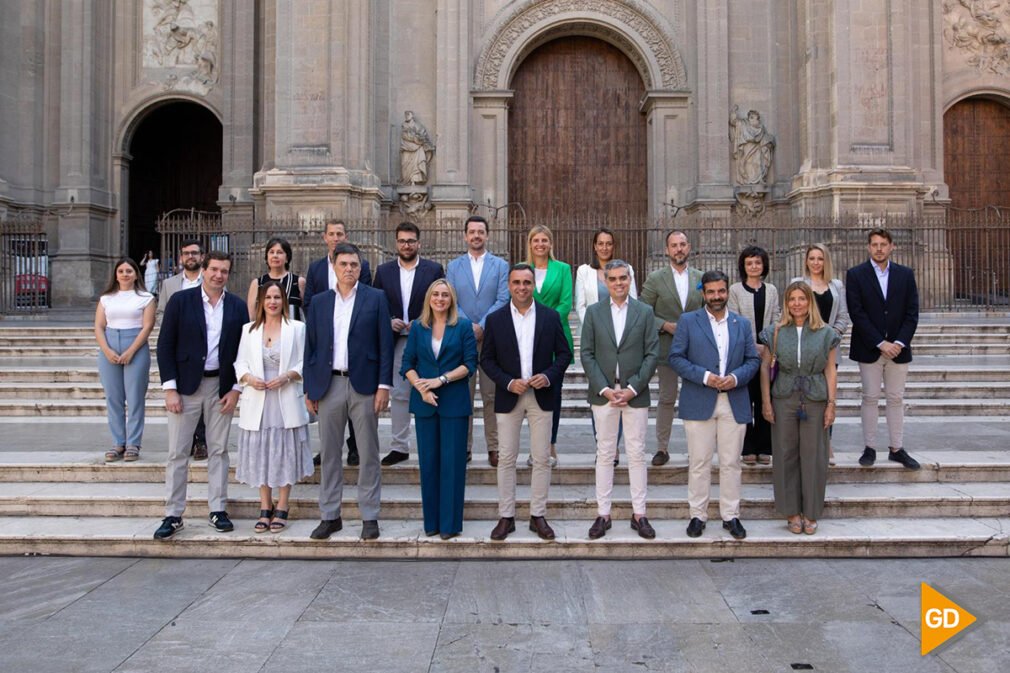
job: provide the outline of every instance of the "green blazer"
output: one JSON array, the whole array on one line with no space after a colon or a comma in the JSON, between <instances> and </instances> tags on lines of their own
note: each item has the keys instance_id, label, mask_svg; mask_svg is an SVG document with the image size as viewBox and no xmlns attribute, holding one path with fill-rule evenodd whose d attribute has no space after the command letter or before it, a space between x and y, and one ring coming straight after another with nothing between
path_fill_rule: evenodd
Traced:
<instances>
[{"instance_id":1,"label":"green blazer","mask_svg":"<svg viewBox=\"0 0 1010 673\"><path fill-rule=\"evenodd\" d=\"M702 308L704 303L700 287L703 271L688 266L689 288L687 306L682 306L676 287L671 266L667 264L662 268L651 273L643 285L639 300L648 304L653 308L655 316L655 328L659 336L660 362L665 365L672 344L673 336L661 330L665 321L676 323L682 314Z\"/></svg>"},{"instance_id":2,"label":"green blazer","mask_svg":"<svg viewBox=\"0 0 1010 673\"><path fill-rule=\"evenodd\" d=\"M573 339L569 323L569 318L573 305L573 284L571 268L567 263L552 259L548 262L547 272L541 290L534 290L534 299L539 302L552 308L559 313L564 333L570 349L574 352Z\"/></svg>"},{"instance_id":3,"label":"green blazer","mask_svg":"<svg viewBox=\"0 0 1010 673\"><path fill-rule=\"evenodd\" d=\"M589 386L587 398L591 405L604 405L609 401L600 395L600 391L613 385L618 364L620 365L620 382L623 387L631 386L638 394L629 402L629 406L637 408L651 407L649 382L656 370L659 344L658 333L654 327L654 316L652 308L647 304L629 297L628 315L620 344L616 341L609 298L587 307L581 334L581 361L587 376Z\"/></svg>"}]
</instances>

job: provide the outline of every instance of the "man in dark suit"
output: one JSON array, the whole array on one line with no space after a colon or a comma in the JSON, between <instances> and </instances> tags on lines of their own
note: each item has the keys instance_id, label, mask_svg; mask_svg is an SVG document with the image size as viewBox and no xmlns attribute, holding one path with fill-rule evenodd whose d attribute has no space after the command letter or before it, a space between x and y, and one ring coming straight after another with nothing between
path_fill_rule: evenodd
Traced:
<instances>
[{"instance_id":1,"label":"man in dark suit","mask_svg":"<svg viewBox=\"0 0 1010 673\"><path fill-rule=\"evenodd\" d=\"M305 361L303 373L307 408L318 415L321 441L320 523L311 534L311 539L326 539L342 528L341 507L343 488L343 468L340 460L346 423L353 420L359 436L360 466L357 483L358 504L362 519L361 539L371 540L379 537L378 521L381 479L377 431L377 415L387 407L392 380L393 347L388 305L384 293L359 282L360 254L353 245L343 243L336 246L332 255L337 277L337 288L318 295L307 310Z\"/></svg>"},{"instance_id":2,"label":"man in dark suit","mask_svg":"<svg viewBox=\"0 0 1010 673\"><path fill-rule=\"evenodd\" d=\"M412 321L421 315L425 295L432 282L445 276L441 264L420 257L420 231L416 224L409 222L402 222L395 228L397 259L381 264L376 270L373 286L385 292L391 313L391 323L395 343L393 372L398 374L401 368L403 354ZM389 453L380 461L383 466L394 465L407 459L409 455L410 412L409 403L411 386L404 378L395 375L391 398L392 439Z\"/></svg>"},{"instance_id":3,"label":"man in dark suit","mask_svg":"<svg viewBox=\"0 0 1010 673\"><path fill-rule=\"evenodd\" d=\"M479 363L496 386L494 405L499 434L497 475L500 519L490 535L492 540L502 541L515 529L516 462L523 417L527 418L530 426L530 452L533 463L531 479L530 529L542 539L551 540L556 536L545 518L550 476L550 436L555 401L553 387L561 385L565 371L573 358L558 313L549 307L534 301L535 273L529 264L515 264L508 274L510 303L487 316Z\"/></svg>"},{"instance_id":4,"label":"man in dark suit","mask_svg":"<svg viewBox=\"0 0 1010 673\"><path fill-rule=\"evenodd\" d=\"M246 302L225 290L231 266L229 254L213 250L204 258L202 286L176 292L166 306L158 341L157 356L168 415L168 435L169 453L166 468L166 484L168 491L165 519L154 535L155 539L167 539L183 527L182 515L185 508L191 440L201 414L205 420L208 451L208 500L211 526L221 532L231 531L234 527L225 510L229 464L227 446L232 417L240 395L234 368L243 325L248 322Z\"/></svg>"},{"instance_id":5,"label":"man in dark suit","mask_svg":"<svg viewBox=\"0 0 1010 673\"><path fill-rule=\"evenodd\" d=\"M331 260L334 249L339 244L347 242L346 225L342 220L334 219L326 222L323 234L323 238L327 248L327 255L311 263L307 272L305 288L303 295L303 311L307 311L313 296L336 288L337 281ZM356 466L360 463L353 423L348 422L347 465ZM371 273L368 261L362 256L358 283L371 286ZM320 455L315 455L314 465L320 465Z\"/></svg>"},{"instance_id":6,"label":"man in dark suit","mask_svg":"<svg viewBox=\"0 0 1010 673\"><path fill-rule=\"evenodd\" d=\"M875 443L878 420L878 404L882 385L886 396L886 417L890 441L888 459L914 470L921 466L903 449L903 396L909 363L912 359L911 342L917 327L919 312L918 292L914 274L910 268L891 262L890 257L895 247L890 232L884 229L873 229L868 236L869 260L850 269L846 277L846 296L852 328L849 358L859 363L862 392L861 417L865 449L858 462L865 467L873 466L876 458Z\"/></svg>"}]
</instances>

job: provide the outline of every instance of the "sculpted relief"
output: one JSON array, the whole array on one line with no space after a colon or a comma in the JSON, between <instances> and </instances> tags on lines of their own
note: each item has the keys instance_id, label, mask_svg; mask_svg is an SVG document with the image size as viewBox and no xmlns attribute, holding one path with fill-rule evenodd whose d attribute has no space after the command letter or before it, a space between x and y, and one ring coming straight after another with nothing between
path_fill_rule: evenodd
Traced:
<instances>
[{"instance_id":1,"label":"sculpted relief","mask_svg":"<svg viewBox=\"0 0 1010 673\"><path fill-rule=\"evenodd\" d=\"M1004 76L1010 75L1010 4L1004 0L943 0L944 24L943 36L949 50L957 50L966 56L967 62L981 72Z\"/></svg>"},{"instance_id":2,"label":"sculpted relief","mask_svg":"<svg viewBox=\"0 0 1010 673\"><path fill-rule=\"evenodd\" d=\"M733 178L737 186L735 192L739 208L748 214L757 215L763 211L765 198L768 192L769 175L774 155L776 138L765 128L759 112L753 109L748 111L746 117L742 116L739 111L739 106L734 105L729 118L730 133L729 138L732 146Z\"/></svg>"},{"instance_id":3,"label":"sculpted relief","mask_svg":"<svg viewBox=\"0 0 1010 673\"><path fill-rule=\"evenodd\" d=\"M170 90L181 90L205 95L215 86L219 77L219 59L218 0L145 0L143 10L144 49L143 64L150 78Z\"/></svg>"}]
</instances>

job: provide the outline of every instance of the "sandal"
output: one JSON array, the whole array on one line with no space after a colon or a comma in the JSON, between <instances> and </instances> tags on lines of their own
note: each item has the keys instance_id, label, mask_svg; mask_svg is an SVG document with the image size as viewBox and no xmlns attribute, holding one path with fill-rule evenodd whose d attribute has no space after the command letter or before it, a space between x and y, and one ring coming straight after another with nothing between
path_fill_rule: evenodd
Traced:
<instances>
[{"instance_id":1,"label":"sandal","mask_svg":"<svg viewBox=\"0 0 1010 673\"><path fill-rule=\"evenodd\" d=\"M130 445L125 448L124 457L124 461L129 462L133 462L138 460L140 455L140 446Z\"/></svg>"},{"instance_id":2,"label":"sandal","mask_svg":"<svg viewBox=\"0 0 1010 673\"><path fill-rule=\"evenodd\" d=\"M772 456L769 454L759 454L757 457L757 462L761 465L770 465L772 462Z\"/></svg>"},{"instance_id":3,"label":"sandal","mask_svg":"<svg viewBox=\"0 0 1010 673\"><path fill-rule=\"evenodd\" d=\"M286 521L288 518L288 511L282 510L274 510L273 519L270 523L270 533L278 533L282 531L286 528Z\"/></svg>"},{"instance_id":4,"label":"sandal","mask_svg":"<svg viewBox=\"0 0 1010 673\"><path fill-rule=\"evenodd\" d=\"M756 465L757 461L757 456L754 454L747 454L742 457L742 461L744 465L751 466Z\"/></svg>"},{"instance_id":5,"label":"sandal","mask_svg":"<svg viewBox=\"0 0 1010 673\"><path fill-rule=\"evenodd\" d=\"M787 527L790 533L795 534L801 534L803 531L803 527L802 518L798 517L794 520L787 520Z\"/></svg>"},{"instance_id":6,"label":"sandal","mask_svg":"<svg viewBox=\"0 0 1010 673\"><path fill-rule=\"evenodd\" d=\"M118 446L120 447L115 447L105 452L105 462L108 463L116 462L122 458L123 458L126 449L122 446Z\"/></svg>"},{"instance_id":7,"label":"sandal","mask_svg":"<svg viewBox=\"0 0 1010 673\"><path fill-rule=\"evenodd\" d=\"M818 526L818 521L807 520L805 519L803 523L803 533L807 535L812 535L816 533Z\"/></svg>"},{"instance_id":8,"label":"sandal","mask_svg":"<svg viewBox=\"0 0 1010 673\"><path fill-rule=\"evenodd\" d=\"M258 520L254 526L254 533L263 533L270 530L270 520L273 515L273 511L269 510L261 509L259 513L259 518L262 520ZM262 519L267 519L267 521L263 521Z\"/></svg>"}]
</instances>

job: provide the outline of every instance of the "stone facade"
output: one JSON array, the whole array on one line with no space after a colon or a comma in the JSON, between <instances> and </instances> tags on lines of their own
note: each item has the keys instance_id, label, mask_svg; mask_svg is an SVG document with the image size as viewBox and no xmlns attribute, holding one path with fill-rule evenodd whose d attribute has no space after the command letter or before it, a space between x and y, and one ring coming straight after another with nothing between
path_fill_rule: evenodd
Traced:
<instances>
[{"instance_id":1,"label":"stone facade","mask_svg":"<svg viewBox=\"0 0 1010 673\"><path fill-rule=\"evenodd\" d=\"M507 138L511 77L530 51L557 37L583 34L609 42L625 53L641 75L646 91L640 107L648 125L648 211L663 215L667 204L719 214L741 203L726 120L731 109L755 110L774 139L774 160L760 184L762 207L804 214L923 212L948 197L943 172L943 112L966 96L981 94L1010 100L1010 58L1004 44L1010 22L1004 3L975 0L740 0L113 0L0 2L0 209L47 212L56 305L77 305L92 300L114 257L124 250L129 224L130 139L148 111L169 101L188 100L210 109L222 124L224 146L219 199L225 217L368 217L400 206L400 126L410 109L436 145L424 182L407 193L443 214L463 214L474 203L508 203Z\"/></svg>"}]
</instances>

